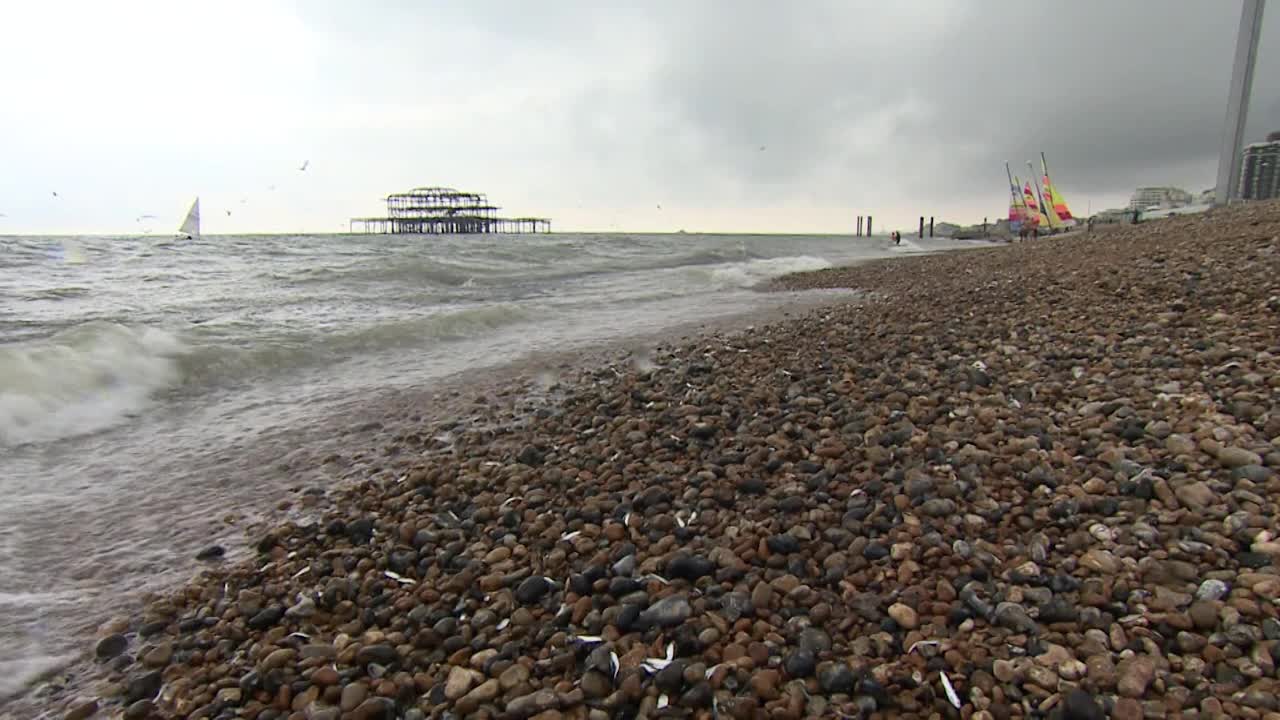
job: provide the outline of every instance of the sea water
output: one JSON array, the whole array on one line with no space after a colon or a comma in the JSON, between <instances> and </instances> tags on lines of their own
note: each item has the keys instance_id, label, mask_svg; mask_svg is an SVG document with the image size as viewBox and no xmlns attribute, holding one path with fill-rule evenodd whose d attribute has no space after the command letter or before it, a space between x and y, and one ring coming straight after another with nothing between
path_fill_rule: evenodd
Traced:
<instances>
[{"instance_id":1,"label":"sea water","mask_svg":"<svg viewBox=\"0 0 1280 720\"><path fill-rule=\"evenodd\" d=\"M789 297L752 289L772 277L910 251L934 251L967 245L931 238L896 247L884 237L581 234L505 236L206 236L196 240L162 242L146 237L0 237L0 536L0 702L85 651L98 624L130 607L142 589L164 589L193 575L195 551L218 541L236 547L244 517L272 518L272 509L302 484L342 482L342 473L318 461L348 446L376 444L378 423L360 424L360 417L421 416L435 386L467 387L467 378L551 352L563 356L697 322L764 313Z\"/></svg>"}]
</instances>

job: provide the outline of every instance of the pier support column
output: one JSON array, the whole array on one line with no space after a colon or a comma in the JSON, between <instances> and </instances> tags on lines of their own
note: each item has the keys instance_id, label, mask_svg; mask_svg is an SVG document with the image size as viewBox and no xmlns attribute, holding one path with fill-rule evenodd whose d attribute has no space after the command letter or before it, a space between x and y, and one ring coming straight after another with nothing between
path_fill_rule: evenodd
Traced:
<instances>
[{"instance_id":1,"label":"pier support column","mask_svg":"<svg viewBox=\"0 0 1280 720\"><path fill-rule=\"evenodd\" d=\"M866 223L866 235L869 237L873 235L872 228L872 216L868 215Z\"/></svg>"},{"instance_id":2,"label":"pier support column","mask_svg":"<svg viewBox=\"0 0 1280 720\"><path fill-rule=\"evenodd\" d=\"M934 237L934 217L931 216L929 220L929 237Z\"/></svg>"},{"instance_id":3,"label":"pier support column","mask_svg":"<svg viewBox=\"0 0 1280 720\"><path fill-rule=\"evenodd\" d=\"M922 239L924 236L924 216L920 216L919 223L918 238Z\"/></svg>"}]
</instances>

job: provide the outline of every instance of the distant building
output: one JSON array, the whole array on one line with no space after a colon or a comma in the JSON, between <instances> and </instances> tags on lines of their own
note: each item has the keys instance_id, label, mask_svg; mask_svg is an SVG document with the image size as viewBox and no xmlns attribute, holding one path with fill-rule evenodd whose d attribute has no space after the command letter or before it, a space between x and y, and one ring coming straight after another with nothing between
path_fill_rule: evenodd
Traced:
<instances>
[{"instance_id":1,"label":"distant building","mask_svg":"<svg viewBox=\"0 0 1280 720\"><path fill-rule=\"evenodd\" d=\"M1193 199L1191 194L1180 188L1163 186L1165 187L1140 187L1132 195L1128 206L1130 210L1143 210L1161 207L1177 207L1191 203Z\"/></svg>"},{"instance_id":2,"label":"distant building","mask_svg":"<svg viewBox=\"0 0 1280 720\"><path fill-rule=\"evenodd\" d=\"M1239 192L1239 197L1246 200L1262 200L1280 197L1280 136L1280 132L1272 132L1267 137L1267 141L1249 145L1244 149Z\"/></svg>"}]
</instances>

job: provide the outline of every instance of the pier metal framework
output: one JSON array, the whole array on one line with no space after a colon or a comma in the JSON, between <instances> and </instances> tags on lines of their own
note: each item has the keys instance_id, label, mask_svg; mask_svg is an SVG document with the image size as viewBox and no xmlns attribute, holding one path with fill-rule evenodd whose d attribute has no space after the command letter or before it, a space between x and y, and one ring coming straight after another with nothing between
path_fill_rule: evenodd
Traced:
<instances>
[{"instance_id":1,"label":"pier metal framework","mask_svg":"<svg viewBox=\"0 0 1280 720\"><path fill-rule=\"evenodd\" d=\"M441 187L421 187L386 197L387 215L382 217L351 218L350 231L371 234L470 234L550 232L550 219L533 217L505 218L497 216L498 207L492 204L484 193L467 192Z\"/></svg>"}]
</instances>

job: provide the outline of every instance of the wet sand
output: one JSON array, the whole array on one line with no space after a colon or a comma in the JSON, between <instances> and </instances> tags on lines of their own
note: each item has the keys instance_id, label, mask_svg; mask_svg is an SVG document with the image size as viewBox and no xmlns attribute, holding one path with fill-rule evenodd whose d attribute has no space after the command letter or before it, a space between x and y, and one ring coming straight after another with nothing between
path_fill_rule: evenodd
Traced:
<instances>
[{"instance_id":1,"label":"wet sand","mask_svg":"<svg viewBox=\"0 0 1280 720\"><path fill-rule=\"evenodd\" d=\"M48 686L27 699L57 713L124 712L130 717L376 718L456 716L493 718L951 716L958 701L967 717L1137 717L1192 712L1248 718L1276 711L1280 589L1276 470L1280 455L1280 204L1268 203L1149 223L1095 237L1077 235L997 248L875 262L785 278L778 288L855 288L869 299L829 304L632 353L513 374L495 385L390 405L385 419L362 419L331 457L294 456L274 465L299 477L295 516L281 525L272 511L250 526L250 544L184 587L101 626L69 694Z\"/></svg>"}]
</instances>

